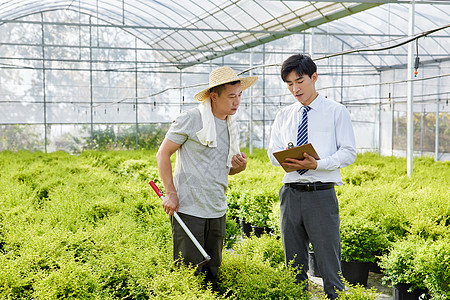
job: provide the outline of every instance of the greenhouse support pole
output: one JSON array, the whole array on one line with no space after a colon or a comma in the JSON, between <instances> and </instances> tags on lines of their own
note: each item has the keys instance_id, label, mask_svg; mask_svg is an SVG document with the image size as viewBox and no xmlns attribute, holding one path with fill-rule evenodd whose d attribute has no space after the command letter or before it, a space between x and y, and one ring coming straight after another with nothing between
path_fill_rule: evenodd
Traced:
<instances>
[{"instance_id":1,"label":"greenhouse support pole","mask_svg":"<svg viewBox=\"0 0 450 300\"><path fill-rule=\"evenodd\" d=\"M136 129L136 143L135 147L137 151L138 149L138 136L139 132L138 117L138 64L137 45L137 37L135 37L135 115L136 125L135 123Z\"/></svg>"},{"instance_id":2,"label":"greenhouse support pole","mask_svg":"<svg viewBox=\"0 0 450 300\"><path fill-rule=\"evenodd\" d=\"M439 97L436 101L436 112L435 131L435 161L439 161L439 112L440 114L439 109L440 99ZM441 77L439 77L438 82L438 95L440 95ZM438 67L439 71L439 75L441 75L441 70L440 66Z\"/></svg>"},{"instance_id":3,"label":"greenhouse support pole","mask_svg":"<svg viewBox=\"0 0 450 300\"><path fill-rule=\"evenodd\" d=\"M250 88L250 113L249 132L249 154L252 155L253 153L253 88ZM249 76L253 76L253 48L250 53L250 72Z\"/></svg>"},{"instance_id":4,"label":"greenhouse support pole","mask_svg":"<svg viewBox=\"0 0 450 300\"><path fill-rule=\"evenodd\" d=\"M414 107L413 106L413 42L408 43L408 52L407 75L407 175L411 176L413 172L413 139L414 135L413 118ZM409 20L408 36L411 37L414 35L414 30L415 0L411 1Z\"/></svg>"},{"instance_id":5,"label":"greenhouse support pole","mask_svg":"<svg viewBox=\"0 0 450 300\"><path fill-rule=\"evenodd\" d=\"M394 138L395 130L394 132L395 122L395 112L394 107L395 109L394 103L394 99L392 96L391 101L391 137L391 156L393 156L394 150ZM395 77L395 72L394 74L394 79Z\"/></svg>"},{"instance_id":6,"label":"greenhouse support pole","mask_svg":"<svg viewBox=\"0 0 450 300\"><path fill-rule=\"evenodd\" d=\"M381 137L382 139L381 133L381 129L382 129L381 125L381 121L382 101L381 95L382 89L382 79L381 72L379 72L379 83L380 83L378 91L379 95L378 115L378 153L381 154Z\"/></svg>"},{"instance_id":7,"label":"greenhouse support pole","mask_svg":"<svg viewBox=\"0 0 450 300\"><path fill-rule=\"evenodd\" d=\"M94 147L94 143L93 122L93 74L92 70L93 66L92 47L92 34L91 17L89 17L89 72L90 80L89 78L90 90L90 121L91 141L91 151Z\"/></svg>"},{"instance_id":8,"label":"greenhouse support pole","mask_svg":"<svg viewBox=\"0 0 450 300\"><path fill-rule=\"evenodd\" d=\"M440 99L438 98L436 102L436 112L435 131L435 161L439 161L439 116L440 112L439 109Z\"/></svg>"},{"instance_id":9,"label":"greenhouse support pole","mask_svg":"<svg viewBox=\"0 0 450 300\"><path fill-rule=\"evenodd\" d=\"M310 30L310 39L309 50L309 54L311 58L312 60L314 55L313 45L314 29L314 27L311 27Z\"/></svg>"},{"instance_id":10,"label":"greenhouse support pole","mask_svg":"<svg viewBox=\"0 0 450 300\"><path fill-rule=\"evenodd\" d=\"M420 127L420 152L422 157L423 155L423 141L424 137L423 134L424 128L423 124L424 122L425 108L423 103L422 105L422 109L420 121L421 122Z\"/></svg>"},{"instance_id":11,"label":"greenhouse support pole","mask_svg":"<svg viewBox=\"0 0 450 300\"><path fill-rule=\"evenodd\" d=\"M263 112L262 116L263 124L263 140L262 147L265 148L266 127L265 114L265 110L266 106L265 102L266 92L265 78L266 76L265 67L263 67L263 91L262 89L263 98L262 96L263 104ZM263 44L263 66L265 65L265 44Z\"/></svg>"},{"instance_id":12,"label":"greenhouse support pole","mask_svg":"<svg viewBox=\"0 0 450 300\"><path fill-rule=\"evenodd\" d=\"M46 154L47 152L47 146L48 142L47 137L47 113L46 92L46 79L45 58L45 54L44 39L45 41L44 34L44 26L43 13L41 13L41 30L42 34L41 38L42 46L42 58L43 86L43 104L44 124L44 150Z\"/></svg>"},{"instance_id":13,"label":"greenhouse support pole","mask_svg":"<svg viewBox=\"0 0 450 300\"><path fill-rule=\"evenodd\" d=\"M179 112L181 113L182 111L183 101L184 103L183 94L184 91L182 83L183 74L183 70L182 69L178 72L180 72L179 81L180 90L179 88L180 96L179 94L180 99L180 103Z\"/></svg>"},{"instance_id":14,"label":"greenhouse support pole","mask_svg":"<svg viewBox=\"0 0 450 300\"><path fill-rule=\"evenodd\" d=\"M344 77L343 73L344 63L344 55L341 56L340 75L340 95L340 102L342 105L343 101L344 83ZM343 53L344 49L344 44L342 40L341 42L341 50Z\"/></svg>"}]
</instances>

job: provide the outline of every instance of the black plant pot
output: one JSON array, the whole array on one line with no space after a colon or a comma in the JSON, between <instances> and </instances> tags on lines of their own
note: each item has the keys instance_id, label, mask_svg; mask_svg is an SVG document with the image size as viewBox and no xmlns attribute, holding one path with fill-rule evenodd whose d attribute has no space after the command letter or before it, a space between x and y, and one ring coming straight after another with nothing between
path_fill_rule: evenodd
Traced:
<instances>
[{"instance_id":1,"label":"black plant pot","mask_svg":"<svg viewBox=\"0 0 450 300\"><path fill-rule=\"evenodd\" d=\"M427 293L427 291L423 289L416 289L411 292L408 292L408 290L411 286L410 284L401 283L393 285L393 300L417 300L422 294Z\"/></svg>"},{"instance_id":2,"label":"black plant pot","mask_svg":"<svg viewBox=\"0 0 450 300\"><path fill-rule=\"evenodd\" d=\"M357 261L345 262L343 261L341 264L342 268L342 272L344 277L349 283L354 285L359 284L364 285L362 286L367 286L367 282L368 278L370 263L368 262L355 262Z\"/></svg>"},{"instance_id":3,"label":"black plant pot","mask_svg":"<svg viewBox=\"0 0 450 300\"><path fill-rule=\"evenodd\" d=\"M310 251L308 254L308 258L309 270L311 276L316 277L321 277L321 273L318 267L317 261L315 258L314 252Z\"/></svg>"},{"instance_id":4,"label":"black plant pot","mask_svg":"<svg viewBox=\"0 0 450 300\"><path fill-rule=\"evenodd\" d=\"M252 224L251 228L252 228L254 233L256 237L261 237L261 235L265 234L263 233L269 234L270 232L270 228L266 227L262 227L254 226Z\"/></svg>"},{"instance_id":5,"label":"black plant pot","mask_svg":"<svg viewBox=\"0 0 450 300\"><path fill-rule=\"evenodd\" d=\"M377 263L378 260L376 260L376 261L372 263L372 261L370 264L369 271L374 273L381 274L382 274L382 272L381 268Z\"/></svg>"},{"instance_id":6,"label":"black plant pot","mask_svg":"<svg viewBox=\"0 0 450 300\"><path fill-rule=\"evenodd\" d=\"M383 255L383 252L381 251L377 251L374 253L375 259L375 261L370 263L370 265L369 272L378 273L376 274L381 274L383 273L381 268L379 265L380 259L379 257Z\"/></svg>"},{"instance_id":7,"label":"black plant pot","mask_svg":"<svg viewBox=\"0 0 450 300\"><path fill-rule=\"evenodd\" d=\"M246 222L245 220L241 220L241 229L243 237L250 237L252 231L252 227L250 223Z\"/></svg>"}]
</instances>

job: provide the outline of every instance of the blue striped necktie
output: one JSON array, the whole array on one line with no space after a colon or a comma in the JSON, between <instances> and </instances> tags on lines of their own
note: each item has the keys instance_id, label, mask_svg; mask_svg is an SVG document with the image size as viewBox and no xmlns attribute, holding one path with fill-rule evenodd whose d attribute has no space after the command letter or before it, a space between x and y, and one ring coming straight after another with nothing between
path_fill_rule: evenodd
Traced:
<instances>
[{"instance_id":1,"label":"blue striped necktie","mask_svg":"<svg viewBox=\"0 0 450 300\"><path fill-rule=\"evenodd\" d=\"M302 106L301 110L302 114L301 119L298 125L297 140L297 146L303 145L307 143L308 141L308 116L307 114L311 108L312 107L306 106ZM302 175L308 171L308 169L300 169L296 171L301 175Z\"/></svg>"}]
</instances>

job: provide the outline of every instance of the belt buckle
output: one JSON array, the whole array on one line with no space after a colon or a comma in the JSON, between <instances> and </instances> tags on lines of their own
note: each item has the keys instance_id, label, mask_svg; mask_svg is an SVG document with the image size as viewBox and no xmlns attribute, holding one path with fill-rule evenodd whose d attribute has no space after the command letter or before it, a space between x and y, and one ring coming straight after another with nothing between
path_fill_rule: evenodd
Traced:
<instances>
[{"instance_id":1,"label":"belt buckle","mask_svg":"<svg viewBox=\"0 0 450 300\"><path fill-rule=\"evenodd\" d=\"M307 187L307 191L314 191L315 190L314 187L315 187L313 183L309 183L309 181L306 186Z\"/></svg>"}]
</instances>

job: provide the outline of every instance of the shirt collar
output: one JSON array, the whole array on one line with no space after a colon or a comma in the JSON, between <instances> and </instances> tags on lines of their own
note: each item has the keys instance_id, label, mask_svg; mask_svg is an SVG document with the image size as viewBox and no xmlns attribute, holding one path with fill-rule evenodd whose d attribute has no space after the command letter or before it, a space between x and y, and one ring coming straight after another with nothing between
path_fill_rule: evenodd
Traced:
<instances>
[{"instance_id":1,"label":"shirt collar","mask_svg":"<svg viewBox=\"0 0 450 300\"><path fill-rule=\"evenodd\" d=\"M318 94L318 95L309 106L310 107L314 110L318 109L318 108L323 100L323 96L322 98L321 94ZM300 112L303 105L299 102L297 101L296 105L297 111L299 111Z\"/></svg>"}]
</instances>

